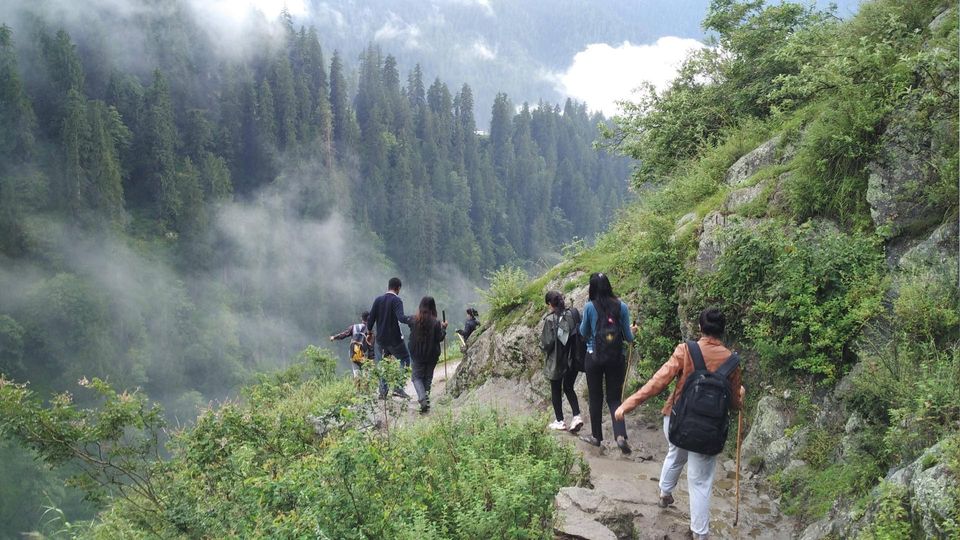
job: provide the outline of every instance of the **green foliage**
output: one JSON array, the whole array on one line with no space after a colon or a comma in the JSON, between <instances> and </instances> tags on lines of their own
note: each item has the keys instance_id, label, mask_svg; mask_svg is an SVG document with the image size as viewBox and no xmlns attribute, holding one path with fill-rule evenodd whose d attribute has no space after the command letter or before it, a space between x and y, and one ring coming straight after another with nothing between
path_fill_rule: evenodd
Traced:
<instances>
[{"instance_id":1,"label":"green foliage","mask_svg":"<svg viewBox=\"0 0 960 540\"><path fill-rule=\"evenodd\" d=\"M866 495L883 472L874 458L866 454L859 454L855 456L848 456L847 461L832 463L821 469L803 466L775 475L774 480L776 486L784 496L782 507L785 514L797 517L803 520L814 520L824 516L831 509L838 498L855 500Z\"/></svg>"},{"instance_id":2,"label":"green foliage","mask_svg":"<svg viewBox=\"0 0 960 540\"><path fill-rule=\"evenodd\" d=\"M38 396L24 385L15 383L0 376L0 434L15 438L49 464L56 466L70 465L79 471L71 477L71 484L84 490L90 500L102 501L111 496L124 498L144 512L157 513L164 505L153 479L164 467L159 461L160 441L165 424L161 409L140 393L117 392L101 379L79 381L80 386L95 393L100 403L97 409L77 407L70 392L55 395L47 408Z\"/></svg>"},{"instance_id":3,"label":"green foliage","mask_svg":"<svg viewBox=\"0 0 960 540\"><path fill-rule=\"evenodd\" d=\"M745 227L734 230L726 240L727 246L719 260L718 271L706 277L702 303L722 306L731 322L728 326L728 333L758 353L764 366L775 371L791 369L832 379L841 376L852 360L851 345L867 321L879 312L883 290L881 251L873 239L842 233L823 226L809 223L787 233L774 223L755 230Z\"/></svg>"},{"instance_id":4,"label":"green foliage","mask_svg":"<svg viewBox=\"0 0 960 540\"><path fill-rule=\"evenodd\" d=\"M489 288L485 291L480 291L493 314L504 314L525 302L524 289L529 278L527 273L523 268L506 266L494 272L488 276Z\"/></svg>"},{"instance_id":5,"label":"green foliage","mask_svg":"<svg viewBox=\"0 0 960 540\"><path fill-rule=\"evenodd\" d=\"M879 486L880 493L878 499L875 517L868 527L858 535L858 540L906 540L912 538L911 531L911 526L906 488L898 484L886 482L881 482Z\"/></svg>"}]
</instances>

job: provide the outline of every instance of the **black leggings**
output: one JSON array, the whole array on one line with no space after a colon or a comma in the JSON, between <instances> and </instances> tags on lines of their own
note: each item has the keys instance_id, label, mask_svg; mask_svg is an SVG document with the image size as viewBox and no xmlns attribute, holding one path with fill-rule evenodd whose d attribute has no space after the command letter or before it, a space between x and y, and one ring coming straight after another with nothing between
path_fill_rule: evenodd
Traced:
<instances>
[{"instance_id":1,"label":"black leggings","mask_svg":"<svg viewBox=\"0 0 960 540\"><path fill-rule=\"evenodd\" d=\"M562 379L550 380L551 386L551 397L556 419L561 422L564 419L562 407L562 393L565 393L572 410L572 414L577 417L580 413L579 404L577 396L574 390L574 385L579 372L576 369L569 368Z\"/></svg>"},{"instance_id":2,"label":"black leggings","mask_svg":"<svg viewBox=\"0 0 960 540\"><path fill-rule=\"evenodd\" d=\"M602 432L602 408L604 400L604 380L606 388L606 400L613 424L614 437L621 436L627 438L625 423L617 420L613 417L615 410L622 404L622 391L626 373L626 363L624 358L599 363L594 355L590 355L586 363L586 378L589 395L589 410L592 435L599 441L603 439Z\"/></svg>"}]
</instances>

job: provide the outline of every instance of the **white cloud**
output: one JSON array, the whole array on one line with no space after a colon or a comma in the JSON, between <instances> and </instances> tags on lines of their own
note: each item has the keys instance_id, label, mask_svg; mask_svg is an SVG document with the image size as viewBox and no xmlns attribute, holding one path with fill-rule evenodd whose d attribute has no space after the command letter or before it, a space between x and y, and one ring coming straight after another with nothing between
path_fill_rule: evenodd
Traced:
<instances>
[{"instance_id":1,"label":"white cloud","mask_svg":"<svg viewBox=\"0 0 960 540\"><path fill-rule=\"evenodd\" d=\"M407 48L413 49L420 48L419 38L421 34L420 28L415 24L407 23L400 17L394 13L389 13L389 19L374 33L374 41L396 41L400 42Z\"/></svg>"},{"instance_id":2,"label":"white cloud","mask_svg":"<svg viewBox=\"0 0 960 540\"><path fill-rule=\"evenodd\" d=\"M706 46L697 40L666 36L649 45L634 45L627 41L615 47L603 43L591 44L575 55L569 68L563 73L550 74L546 77L553 80L557 89L562 94L586 102L592 110L599 110L609 117L619 112L616 100L630 100L636 89L646 82L652 83L659 89L663 89L674 78L685 57L692 51Z\"/></svg>"},{"instance_id":3,"label":"white cloud","mask_svg":"<svg viewBox=\"0 0 960 540\"><path fill-rule=\"evenodd\" d=\"M471 49L472 53L477 57L483 60L492 60L496 59L497 55L496 51L488 46L485 40L481 38L474 42Z\"/></svg>"}]
</instances>

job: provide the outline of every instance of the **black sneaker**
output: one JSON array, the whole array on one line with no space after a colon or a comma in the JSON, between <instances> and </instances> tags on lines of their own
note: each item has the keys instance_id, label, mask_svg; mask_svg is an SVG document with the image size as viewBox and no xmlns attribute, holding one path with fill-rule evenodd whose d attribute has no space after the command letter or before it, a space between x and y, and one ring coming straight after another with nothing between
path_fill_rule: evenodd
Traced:
<instances>
[{"instance_id":1,"label":"black sneaker","mask_svg":"<svg viewBox=\"0 0 960 540\"><path fill-rule=\"evenodd\" d=\"M410 396L402 389L397 389L393 391L393 396L398 397L405 399L410 399Z\"/></svg>"},{"instance_id":2,"label":"black sneaker","mask_svg":"<svg viewBox=\"0 0 960 540\"><path fill-rule=\"evenodd\" d=\"M593 446L597 447L601 447L601 441L597 439L591 435L581 435L579 439Z\"/></svg>"},{"instance_id":3,"label":"black sneaker","mask_svg":"<svg viewBox=\"0 0 960 540\"><path fill-rule=\"evenodd\" d=\"M625 437L621 436L616 437L616 442L621 451L625 456L631 454L632 450L629 445Z\"/></svg>"}]
</instances>

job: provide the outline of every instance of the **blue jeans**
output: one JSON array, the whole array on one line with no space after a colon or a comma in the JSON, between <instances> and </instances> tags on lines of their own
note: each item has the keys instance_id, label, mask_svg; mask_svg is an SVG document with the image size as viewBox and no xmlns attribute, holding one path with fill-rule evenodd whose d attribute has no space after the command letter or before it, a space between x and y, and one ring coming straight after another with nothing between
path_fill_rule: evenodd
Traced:
<instances>
[{"instance_id":1,"label":"blue jeans","mask_svg":"<svg viewBox=\"0 0 960 540\"><path fill-rule=\"evenodd\" d=\"M404 341L402 341L398 344L387 345L376 343L374 348L375 354L375 361L378 365L385 354L389 354L395 357L399 360L401 367L405 369L411 366L410 354ZM385 396L387 392L387 386L385 380L379 379L379 392L381 397ZM402 391L402 387L398 386L394 391Z\"/></svg>"}]
</instances>

